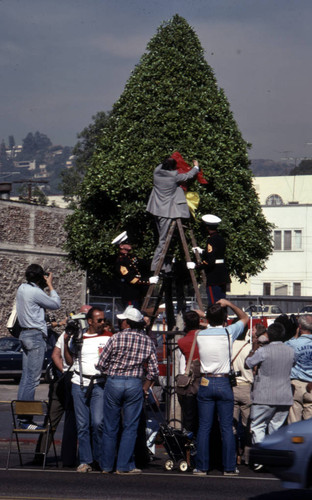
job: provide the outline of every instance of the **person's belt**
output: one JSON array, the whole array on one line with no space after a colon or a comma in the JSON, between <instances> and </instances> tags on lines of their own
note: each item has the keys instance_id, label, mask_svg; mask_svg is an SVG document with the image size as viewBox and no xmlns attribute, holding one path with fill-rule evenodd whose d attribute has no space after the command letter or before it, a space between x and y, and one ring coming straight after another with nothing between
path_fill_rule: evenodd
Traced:
<instances>
[{"instance_id":1,"label":"person's belt","mask_svg":"<svg viewBox=\"0 0 312 500\"><path fill-rule=\"evenodd\" d=\"M214 373L200 373L201 377L214 377L212 378L227 377L228 379L229 375L230 374L220 373L216 374Z\"/></svg>"},{"instance_id":2,"label":"person's belt","mask_svg":"<svg viewBox=\"0 0 312 500\"><path fill-rule=\"evenodd\" d=\"M31 328L25 327L21 327L22 330L39 330L40 332L39 328L35 327L29 327Z\"/></svg>"},{"instance_id":3,"label":"person's belt","mask_svg":"<svg viewBox=\"0 0 312 500\"><path fill-rule=\"evenodd\" d=\"M215 262L215 264L223 264L224 263L224 259L216 259Z\"/></svg>"},{"instance_id":4,"label":"person's belt","mask_svg":"<svg viewBox=\"0 0 312 500\"><path fill-rule=\"evenodd\" d=\"M90 375L82 374L82 377L85 378L90 379L88 380L103 379L104 381L105 376L100 374ZM80 376L80 372L75 370L74 369L74 373Z\"/></svg>"}]
</instances>

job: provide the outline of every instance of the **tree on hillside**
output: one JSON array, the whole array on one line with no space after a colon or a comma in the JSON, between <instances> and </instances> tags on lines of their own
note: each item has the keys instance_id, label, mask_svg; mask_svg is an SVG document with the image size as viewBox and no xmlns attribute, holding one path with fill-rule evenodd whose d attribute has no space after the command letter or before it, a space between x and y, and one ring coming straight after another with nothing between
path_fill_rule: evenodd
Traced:
<instances>
[{"instance_id":1,"label":"tree on hillside","mask_svg":"<svg viewBox=\"0 0 312 500\"><path fill-rule=\"evenodd\" d=\"M9 149L12 150L13 150L13 149L15 145L15 140L13 135L9 135Z\"/></svg>"},{"instance_id":2,"label":"tree on hillside","mask_svg":"<svg viewBox=\"0 0 312 500\"><path fill-rule=\"evenodd\" d=\"M312 173L312 160L310 159L304 159L306 160L302 160L299 165L295 167L290 171L289 175L311 175Z\"/></svg>"},{"instance_id":3,"label":"tree on hillside","mask_svg":"<svg viewBox=\"0 0 312 500\"><path fill-rule=\"evenodd\" d=\"M4 171L7 167L8 160L7 157L6 146L4 141L2 141L0 145L0 168Z\"/></svg>"},{"instance_id":4,"label":"tree on hillside","mask_svg":"<svg viewBox=\"0 0 312 500\"><path fill-rule=\"evenodd\" d=\"M154 168L166 157L178 150L189 164L193 158L197 158L209 183L207 188L195 182L191 188L200 194L200 205L193 225L198 244L203 245L207 237L205 229L200 221L200 216L206 213L214 213L222 218L221 230L228 241L227 259L232 274L243 280L249 274L253 275L262 269L271 250L271 228L263 216L257 195L252 185L252 179L247 152L248 145L243 139L231 112L229 104L222 89L218 88L214 74L204 57L204 52L197 36L185 20L176 14L171 20L162 24L147 46L147 50L133 71L120 97L103 127L96 130L92 147L92 155L88 158L87 169L79 191L79 206L67 220L68 239L67 246L70 258L84 268L110 274L115 251L111 244L112 239L124 229L137 239L139 257L151 258L155 248L154 222L145 209L152 186Z\"/></svg>"},{"instance_id":5,"label":"tree on hillside","mask_svg":"<svg viewBox=\"0 0 312 500\"><path fill-rule=\"evenodd\" d=\"M22 151L19 158L21 160L31 160L29 161L35 160L39 163L43 161L45 155L49 148L52 144L51 140L44 134L37 131L35 134L29 132L23 141Z\"/></svg>"}]
</instances>

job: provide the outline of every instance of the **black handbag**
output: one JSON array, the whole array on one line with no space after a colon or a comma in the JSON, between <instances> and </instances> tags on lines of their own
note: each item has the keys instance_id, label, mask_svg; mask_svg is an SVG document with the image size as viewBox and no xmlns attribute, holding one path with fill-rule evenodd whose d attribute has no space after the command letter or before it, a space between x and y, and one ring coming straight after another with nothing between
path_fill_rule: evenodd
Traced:
<instances>
[{"instance_id":1,"label":"black handbag","mask_svg":"<svg viewBox=\"0 0 312 500\"><path fill-rule=\"evenodd\" d=\"M195 347L198 331L196 331L193 341L189 357L184 374L179 374L175 376L176 390L177 394L183 395L188 394L196 394L198 391L198 386L195 382L198 377L200 373L200 369L199 360L193 360L193 358Z\"/></svg>"}]
</instances>

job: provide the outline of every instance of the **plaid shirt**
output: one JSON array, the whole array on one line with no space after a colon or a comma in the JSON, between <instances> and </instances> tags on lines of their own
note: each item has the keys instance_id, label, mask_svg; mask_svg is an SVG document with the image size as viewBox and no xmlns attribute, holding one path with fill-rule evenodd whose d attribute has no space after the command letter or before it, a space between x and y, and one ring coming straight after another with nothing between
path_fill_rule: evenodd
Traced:
<instances>
[{"instance_id":1,"label":"plaid shirt","mask_svg":"<svg viewBox=\"0 0 312 500\"><path fill-rule=\"evenodd\" d=\"M154 343L143 331L126 329L112 336L104 347L97 367L100 371L109 376L121 376L142 377L144 372L145 364L147 371L146 378L153 381L158 375L158 363Z\"/></svg>"}]
</instances>

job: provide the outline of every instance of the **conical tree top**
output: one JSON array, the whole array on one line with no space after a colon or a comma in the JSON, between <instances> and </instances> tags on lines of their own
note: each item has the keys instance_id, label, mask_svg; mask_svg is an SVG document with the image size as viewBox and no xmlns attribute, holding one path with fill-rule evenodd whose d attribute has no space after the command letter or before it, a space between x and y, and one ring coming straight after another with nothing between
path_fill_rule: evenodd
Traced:
<instances>
[{"instance_id":1,"label":"conical tree top","mask_svg":"<svg viewBox=\"0 0 312 500\"><path fill-rule=\"evenodd\" d=\"M98 130L98 140L80 190L81 206L70 219L68 246L71 258L85 267L109 272L114 251L109 243L120 229L134 232L139 245L138 252L141 257L151 258L155 247L154 222L145 209L152 186L154 168L166 157L178 150L190 165L193 158L197 158L205 176L209 182L208 189L194 182L191 188L200 194L200 204L194 227L199 243L203 245L206 237L205 229L200 222L200 214L215 213L223 219L221 229L228 240L228 259L232 273L242 278L263 268L265 260L271 250L270 227L265 220L256 194L252 186L252 176L249 166L247 151L248 144L243 140L223 91L219 89L213 72L204 57L204 52L196 34L183 17L175 15L171 20L162 24L147 46L147 50L131 74L122 94L113 107L112 113L103 127ZM86 233L86 243L78 240L78 230L85 230L89 224L97 230L92 240ZM242 248L238 249L238 242L242 243Z\"/></svg>"}]
</instances>

